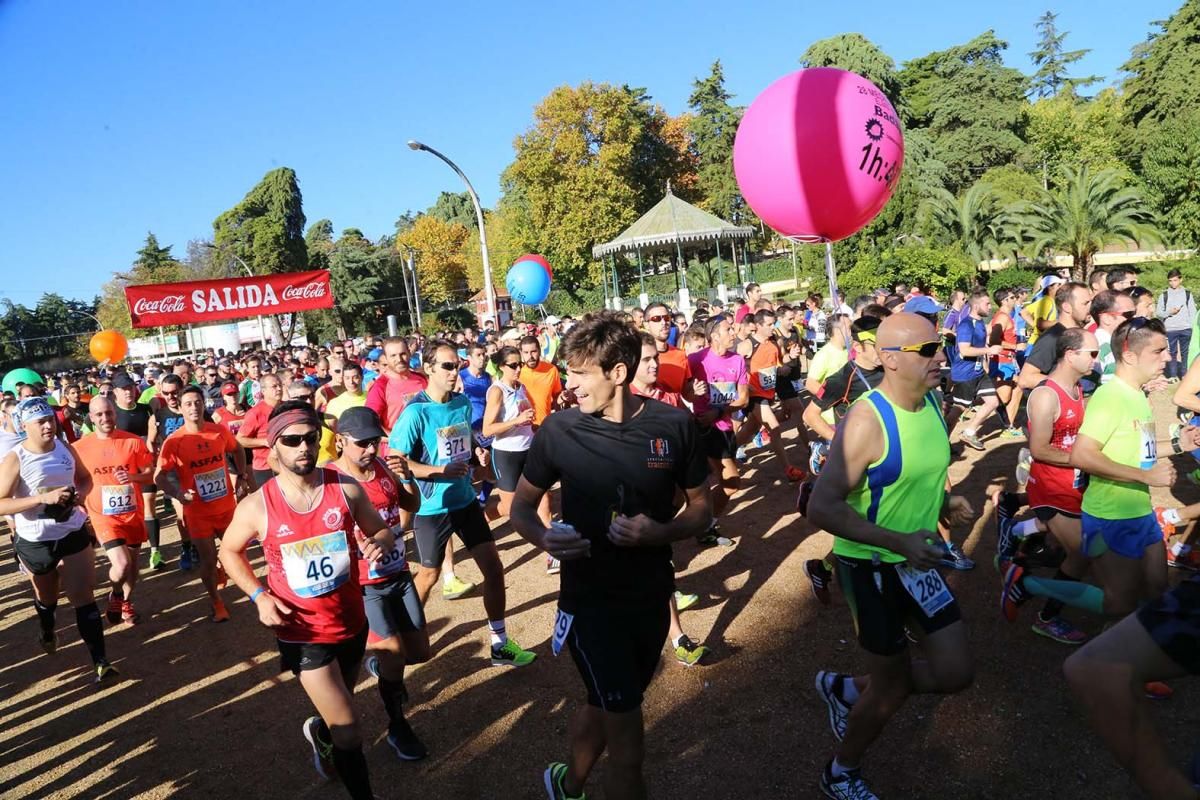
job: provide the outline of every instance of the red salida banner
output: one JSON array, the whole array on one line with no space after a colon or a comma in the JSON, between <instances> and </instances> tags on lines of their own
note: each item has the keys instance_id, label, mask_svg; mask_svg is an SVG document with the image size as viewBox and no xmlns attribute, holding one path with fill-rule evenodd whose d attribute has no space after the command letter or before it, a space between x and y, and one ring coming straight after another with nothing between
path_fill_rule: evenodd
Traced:
<instances>
[{"instance_id":1,"label":"red salida banner","mask_svg":"<svg viewBox=\"0 0 1200 800\"><path fill-rule=\"evenodd\" d=\"M124 289L134 328L143 328L191 323L206 323L220 320L251 317L262 314L277 314L333 307L334 302L328 270L311 271L226 279L129 286Z\"/></svg>"}]
</instances>

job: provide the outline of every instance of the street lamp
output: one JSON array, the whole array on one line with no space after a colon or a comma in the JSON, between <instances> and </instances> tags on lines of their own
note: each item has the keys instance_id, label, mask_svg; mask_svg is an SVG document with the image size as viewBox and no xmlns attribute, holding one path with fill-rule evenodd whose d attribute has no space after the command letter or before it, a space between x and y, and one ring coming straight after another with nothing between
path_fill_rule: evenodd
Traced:
<instances>
[{"instance_id":1,"label":"street lamp","mask_svg":"<svg viewBox=\"0 0 1200 800\"><path fill-rule=\"evenodd\" d=\"M460 168L447 157L435 149L415 140L408 140L407 145L411 150L418 151L424 150L437 157L451 167L462 180L466 187L475 209L480 235L485 291L488 307L488 313L498 331L501 326L498 317L496 299L492 282L490 264L487 245L482 208L477 194L469 180Z\"/></svg>"},{"instance_id":2,"label":"street lamp","mask_svg":"<svg viewBox=\"0 0 1200 800\"><path fill-rule=\"evenodd\" d=\"M68 309L68 313L87 316L96 322L98 331L104 330L104 327L100 320L94 315L89 313L73 309Z\"/></svg>"},{"instance_id":3,"label":"street lamp","mask_svg":"<svg viewBox=\"0 0 1200 800\"><path fill-rule=\"evenodd\" d=\"M260 336L263 348L267 348L268 343L263 316L260 313L257 317L260 330ZM246 272L247 276L253 278L254 274L248 264L235 253L230 251L228 254L243 267ZM207 249L212 250L219 250L215 244L207 242L203 242L202 246Z\"/></svg>"}]
</instances>

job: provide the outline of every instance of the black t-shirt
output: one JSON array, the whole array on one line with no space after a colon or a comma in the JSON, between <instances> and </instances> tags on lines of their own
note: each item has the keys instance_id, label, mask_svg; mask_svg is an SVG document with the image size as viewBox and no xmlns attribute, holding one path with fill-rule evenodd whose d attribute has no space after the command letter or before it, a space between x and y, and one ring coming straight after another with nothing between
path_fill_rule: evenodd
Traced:
<instances>
[{"instance_id":1,"label":"black t-shirt","mask_svg":"<svg viewBox=\"0 0 1200 800\"><path fill-rule=\"evenodd\" d=\"M139 436L145 437L148 433L148 422L152 412L147 404L136 403L132 409L125 409L116 404L116 426L119 430Z\"/></svg>"},{"instance_id":2,"label":"black t-shirt","mask_svg":"<svg viewBox=\"0 0 1200 800\"><path fill-rule=\"evenodd\" d=\"M1044 374L1049 374L1052 370L1056 361L1057 338L1067 329L1061 323L1057 323L1041 333L1034 345L1032 350L1026 358L1026 362L1031 364L1037 368Z\"/></svg>"},{"instance_id":3,"label":"black t-shirt","mask_svg":"<svg viewBox=\"0 0 1200 800\"><path fill-rule=\"evenodd\" d=\"M822 411L832 409L836 418L840 420L845 414L849 406L862 395L879 386L884 376L883 368L867 369L859 367L853 362L848 362L837 372L826 379L821 396L816 401Z\"/></svg>"},{"instance_id":4,"label":"black t-shirt","mask_svg":"<svg viewBox=\"0 0 1200 800\"><path fill-rule=\"evenodd\" d=\"M557 482L561 482L562 518L591 543L590 557L561 563L560 608L572 614L581 606L595 607L610 604L666 604L674 587L671 547L616 547L606 535L616 513L632 517L640 513L665 524L677 514L676 489L694 489L708 481L708 467L692 414L646 398L641 411L622 425L583 413L577 408L552 413L537 431L524 467L523 477L537 487L548 490Z\"/></svg>"}]
</instances>

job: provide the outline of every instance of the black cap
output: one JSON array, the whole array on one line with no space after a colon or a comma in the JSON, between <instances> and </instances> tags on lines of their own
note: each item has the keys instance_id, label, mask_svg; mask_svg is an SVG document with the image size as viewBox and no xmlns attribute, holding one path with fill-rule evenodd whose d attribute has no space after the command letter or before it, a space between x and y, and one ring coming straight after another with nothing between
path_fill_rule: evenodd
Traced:
<instances>
[{"instance_id":1,"label":"black cap","mask_svg":"<svg viewBox=\"0 0 1200 800\"><path fill-rule=\"evenodd\" d=\"M355 440L363 440L385 436L378 416L375 411L365 406L359 406L346 409L337 420L337 432Z\"/></svg>"},{"instance_id":2,"label":"black cap","mask_svg":"<svg viewBox=\"0 0 1200 800\"><path fill-rule=\"evenodd\" d=\"M135 382L132 379L127 373L122 371L115 375L112 379L112 384L114 388L132 388L136 386Z\"/></svg>"}]
</instances>

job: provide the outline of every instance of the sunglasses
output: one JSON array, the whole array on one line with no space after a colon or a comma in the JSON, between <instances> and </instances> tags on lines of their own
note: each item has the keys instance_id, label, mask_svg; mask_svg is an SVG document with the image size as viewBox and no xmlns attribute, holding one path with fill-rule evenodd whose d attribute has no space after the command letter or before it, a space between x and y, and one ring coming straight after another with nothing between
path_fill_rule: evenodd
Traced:
<instances>
[{"instance_id":1,"label":"sunglasses","mask_svg":"<svg viewBox=\"0 0 1200 800\"><path fill-rule=\"evenodd\" d=\"M351 440L355 446L364 449L372 447L378 447L382 437L371 437L363 440Z\"/></svg>"},{"instance_id":2,"label":"sunglasses","mask_svg":"<svg viewBox=\"0 0 1200 800\"><path fill-rule=\"evenodd\" d=\"M1074 351L1086 355L1093 359L1094 359L1098 356L1099 350L1095 349L1087 350L1082 349Z\"/></svg>"},{"instance_id":3,"label":"sunglasses","mask_svg":"<svg viewBox=\"0 0 1200 800\"><path fill-rule=\"evenodd\" d=\"M436 365L440 368L445 371L457 371L458 367L458 362L441 362Z\"/></svg>"},{"instance_id":4,"label":"sunglasses","mask_svg":"<svg viewBox=\"0 0 1200 800\"><path fill-rule=\"evenodd\" d=\"M160 391L160 395L164 397L175 397L179 395L179 391Z\"/></svg>"},{"instance_id":5,"label":"sunglasses","mask_svg":"<svg viewBox=\"0 0 1200 800\"><path fill-rule=\"evenodd\" d=\"M883 351L904 352L912 352L916 353L923 358L932 358L942 348L943 344L940 340L938 341L931 341L909 345L878 348Z\"/></svg>"},{"instance_id":6,"label":"sunglasses","mask_svg":"<svg viewBox=\"0 0 1200 800\"><path fill-rule=\"evenodd\" d=\"M504 362L503 366L510 369L517 370L521 368L521 362L517 361L518 362Z\"/></svg>"},{"instance_id":7,"label":"sunglasses","mask_svg":"<svg viewBox=\"0 0 1200 800\"><path fill-rule=\"evenodd\" d=\"M668 315L654 315L645 317L645 321L650 322L658 323L663 322L669 322L672 318Z\"/></svg>"},{"instance_id":8,"label":"sunglasses","mask_svg":"<svg viewBox=\"0 0 1200 800\"><path fill-rule=\"evenodd\" d=\"M320 436L319 432L314 431L304 434L290 434L282 435L277 438L276 442L290 448L297 448L303 445L315 446L319 442Z\"/></svg>"}]
</instances>

